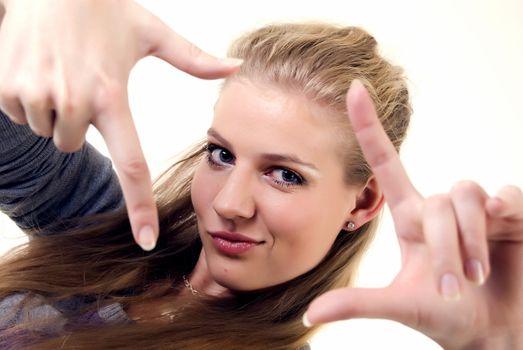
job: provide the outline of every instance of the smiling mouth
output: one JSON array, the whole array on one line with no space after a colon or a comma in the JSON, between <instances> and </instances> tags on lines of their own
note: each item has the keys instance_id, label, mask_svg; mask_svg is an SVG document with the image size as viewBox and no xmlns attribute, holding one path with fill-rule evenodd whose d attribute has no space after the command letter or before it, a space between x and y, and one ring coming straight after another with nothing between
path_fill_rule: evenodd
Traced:
<instances>
[{"instance_id":1,"label":"smiling mouth","mask_svg":"<svg viewBox=\"0 0 523 350\"><path fill-rule=\"evenodd\" d=\"M245 235L239 233L233 232L221 231L217 231L219 232L209 232L210 235L214 238L219 238L227 241L234 242L239 242L252 243L257 244L265 242L263 241L259 241L251 238Z\"/></svg>"},{"instance_id":2,"label":"smiling mouth","mask_svg":"<svg viewBox=\"0 0 523 350\"><path fill-rule=\"evenodd\" d=\"M239 255L245 253L249 251L255 247L266 242L264 241L257 241L252 239L248 237L237 233L223 232L210 232L209 235L211 236L214 247L220 252L227 255Z\"/></svg>"}]
</instances>

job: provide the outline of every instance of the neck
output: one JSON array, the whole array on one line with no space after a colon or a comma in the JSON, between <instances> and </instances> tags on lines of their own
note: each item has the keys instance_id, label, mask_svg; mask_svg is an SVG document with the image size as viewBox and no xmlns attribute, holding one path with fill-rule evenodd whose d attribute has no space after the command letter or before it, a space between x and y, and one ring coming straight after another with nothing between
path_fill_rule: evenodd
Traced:
<instances>
[{"instance_id":1,"label":"neck","mask_svg":"<svg viewBox=\"0 0 523 350\"><path fill-rule=\"evenodd\" d=\"M225 296L230 294L229 290L215 281L210 274L208 268L205 255L205 251L202 249L198 260L195 267L192 272L187 278L190 283L195 290L202 294L212 296Z\"/></svg>"},{"instance_id":2,"label":"neck","mask_svg":"<svg viewBox=\"0 0 523 350\"><path fill-rule=\"evenodd\" d=\"M191 295L191 291L188 287L179 289L180 294L167 296L163 298L142 303L138 302L127 306L126 312L130 318L138 322L142 322L154 320L161 320L167 322L172 322L176 314L176 309L184 306L177 304L178 296L183 295L189 298L194 298L198 296ZM231 293L228 289L218 284L211 276L208 269L205 257L205 253L202 248L199 258L195 267L190 275L186 277L193 289L197 291L199 295L218 296L226 296Z\"/></svg>"}]
</instances>

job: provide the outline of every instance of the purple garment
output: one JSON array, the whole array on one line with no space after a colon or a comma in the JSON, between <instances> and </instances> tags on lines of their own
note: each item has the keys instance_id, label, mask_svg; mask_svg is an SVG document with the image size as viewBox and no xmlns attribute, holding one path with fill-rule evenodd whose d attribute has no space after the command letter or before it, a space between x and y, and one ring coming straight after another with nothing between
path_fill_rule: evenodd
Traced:
<instances>
[{"instance_id":1,"label":"purple garment","mask_svg":"<svg viewBox=\"0 0 523 350\"><path fill-rule=\"evenodd\" d=\"M89 311L84 313L78 317L70 319L66 319L63 315L79 310L88 305L87 299L78 297L58 303L52 306L48 304L44 304L33 308L27 313L22 312L21 304L24 300L25 294L19 293L10 296L4 299L0 303L0 315L4 316L0 321L0 349L5 350L11 350L20 349L59 335L85 328L116 324L124 324L134 322L127 316L120 303L113 303L93 311ZM31 329L20 329L13 331L13 327L21 323L31 321L37 321L40 319L45 319L50 317L54 318L52 324L46 324L39 326L37 322Z\"/></svg>"}]
</instances>

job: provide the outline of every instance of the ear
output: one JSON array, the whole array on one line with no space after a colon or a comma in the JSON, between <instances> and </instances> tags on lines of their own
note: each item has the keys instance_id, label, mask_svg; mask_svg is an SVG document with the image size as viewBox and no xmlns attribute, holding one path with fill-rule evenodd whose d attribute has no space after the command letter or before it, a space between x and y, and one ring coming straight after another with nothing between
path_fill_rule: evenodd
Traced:
<instances>
[{"instance_id":1,"label":"ear","mask_svg":"<svg viewBox=\"0 0 523 350\"><path fill-rule=\"evenodd\" d=\"M346 221L354 223L354 228L349 231L353 231L370 221L378 215L383 207L385 202L383 194L375 177L371 176L366 184L358 194L356 198L355 206L348 216Z\"/></svg>"}]
</instances>

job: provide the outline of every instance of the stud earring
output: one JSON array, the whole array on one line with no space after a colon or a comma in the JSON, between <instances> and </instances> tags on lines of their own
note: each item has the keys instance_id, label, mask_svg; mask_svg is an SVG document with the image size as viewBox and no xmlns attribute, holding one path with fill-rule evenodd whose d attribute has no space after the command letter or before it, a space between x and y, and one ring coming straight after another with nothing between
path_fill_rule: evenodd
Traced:
<instances>
[{"instance_id":1,"label":"stud earring","mask_svg":"<svg viewBox=\"0 0 523 350\"><path fill-rule=\"evenodd\" d=\"M349 221L346 225L347 230L351 231L355 229L355 224L351 221Z\"/></svg>"}]
</instances>

